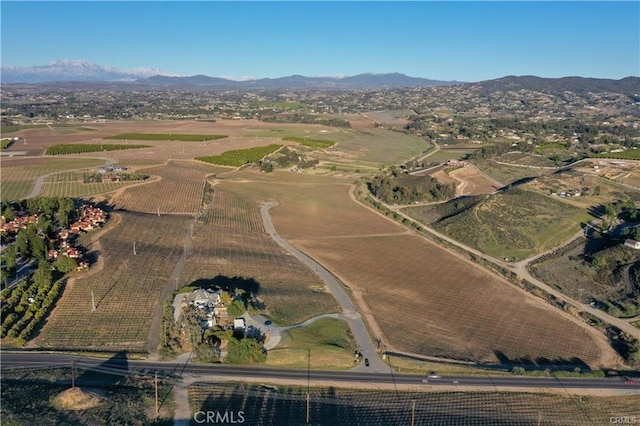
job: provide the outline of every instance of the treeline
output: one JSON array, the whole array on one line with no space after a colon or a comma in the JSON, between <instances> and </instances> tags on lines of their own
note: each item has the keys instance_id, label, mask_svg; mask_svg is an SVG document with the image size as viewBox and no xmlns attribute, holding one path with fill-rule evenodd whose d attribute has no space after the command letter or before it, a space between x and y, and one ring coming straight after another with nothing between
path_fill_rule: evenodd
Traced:
<instances>
[{"instance_id":1,"label":"treeline","mask_svg":"<svg viewBox=\"0 0 640 426\"><path fill-rule=\"evenodd\" d=\"M318 124L332 127L351 128L349 121L337 118L321 118L314 116L296 114L278 115L274 115L260 118L260 121L278 123L295 123L314 124Z\"/></svg>"},{"instance_id":2,"label":"treeline","mask_svg":"<svg viewBox=\"0 0 640 426\"><path fill-rule=\"evenodd\" d=\"M393 204L408 204L425 201L435 201L448 199L455 196L455 185L451 184L445 184L430 176L422 177L414 176L404 173L394 171L389 175L381 175L375 176L368 186L372 194L386 203Z\"/></svg>"},{"instance_id":3,"label":"treeline","mask_svg":"<svg viewBox=\"0 0 640 426\"><path fill-rule=\"evenodd\" d=\"M129 144L59 144L48 147L45 152L46 155L60 155L81 153L96 152L144 148L148 147L151 145Z\"/></svg>"},{"instance_id":4,"label":"treeline","mask_svg":"<svg viewBox=\"0 0 640 426\"><path fill-rule=\"evenodd\" d=\"M282 147L282 145L276 144L267 145L267 146L236 150L227 151L219 155L214 156L196 157L196 160L202 161L207 163L227 166L240 167L246 164L255 163L259 161L267 155L274 152Z\"/></svg>"}]
</instances>

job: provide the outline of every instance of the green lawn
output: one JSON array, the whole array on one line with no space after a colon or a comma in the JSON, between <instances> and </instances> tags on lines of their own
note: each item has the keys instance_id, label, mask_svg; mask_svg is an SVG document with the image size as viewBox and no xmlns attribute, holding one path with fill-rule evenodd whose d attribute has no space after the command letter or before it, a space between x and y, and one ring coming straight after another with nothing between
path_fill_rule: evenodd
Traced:
<instances>
[{"instance_id":1,"label":"green lawn","mask_svg":"<svg viewBox=\"0 0 640 426\"><path fill-rule=\"evenodd\" d=\"M303 328L295 328L285 332L281 343L275 348L269 351L266 364L276 366L285 366L295 368L307 368L309 361L312 368L327 369L325 368L346 369L356 366L354 354L356 347L347 322L333 318L322 318Z\"/></svg>"}]
</instances>

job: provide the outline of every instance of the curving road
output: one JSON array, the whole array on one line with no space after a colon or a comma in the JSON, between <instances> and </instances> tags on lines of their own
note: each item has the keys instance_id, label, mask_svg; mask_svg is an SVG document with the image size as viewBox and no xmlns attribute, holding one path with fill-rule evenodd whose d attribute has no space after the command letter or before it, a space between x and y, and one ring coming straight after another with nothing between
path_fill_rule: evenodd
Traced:
<instances>
[{"instance_id":1,"label":"curving road","mask_svg":"<svg viewBox=\"0 0 640 426\"><path fill-rule=\"evenodd\" d=\"M362 318L353 302L338 279L317 262L290 244L277 233L272 222L269 214L269 210L277 205L277 202L266 202L260 209L261 216L264 223L265 229L275 242L315 272L323 281L335 298L342 310L342 318L347 321L349 325L357 345L364 358L368 358L370 363L369 368L361 364L353 369L358 370L381 373L389 371L389 367L378 357L376 347Z\"/></svg>"}]
</instances>

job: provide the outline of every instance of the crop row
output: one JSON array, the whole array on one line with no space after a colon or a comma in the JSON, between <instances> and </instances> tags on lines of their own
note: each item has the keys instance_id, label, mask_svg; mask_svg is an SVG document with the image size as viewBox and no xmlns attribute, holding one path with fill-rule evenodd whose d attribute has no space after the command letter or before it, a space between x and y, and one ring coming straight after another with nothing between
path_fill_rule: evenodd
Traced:
<instances>
[{"instance_id":1,"label":"crop row","mask_svg":"<svg viewBox=\"0 0 640 426\"><path fill-rule=\"evenodd\" d=\"M208 134L176 134L170 133L166 134L144 133L126 133L105 137L102 139L129 140L161 141L165 140L168 141L204 141L224 138L228 135Z\"/></svg>"},{"instance_id":2,"label":"crop row","mask_svg":"<svg viewBox=\"0 0 640 426\"><path fill-rule=\"evenodd\" d=\"M259 232L264 232L264 228L257 202L232 192L223 190L215 189L213 202L216 204L207 208L203 216L203 220L206 224L218 227L229 228Z\"/></svg>"},{"instance_id":3,"label":"crop row","mask_svg":"<svg viewBox=\"0 0 640 426\"><path fill-rule=\"evenodd\" d=\"M278 144L272 144L266 146L256 147L238 150L231 150L215 156L196 157L196 159L207 163L238 167L251 163L257 162L267 155L279 150L282 146Z\"/></svg>"},{"instance_id":4,"label":"crop row","mask_svg":"<svg viewBox=\"0 0 640 426\"><path fill-rule=\"evenodd\" d=\"M159 166L143 169L142 172L155 176L160 176L161 180L147 184L129 188L122 193L115 201L117 207L132 211L170 213L187 213L192 214L198 212L201 206L206 176L214 171L212 167L204 164L191 161L171 161L166 165Z\"/></svg>"},{"instance_id":5,"label":"crop row","mask_svg":"<svg viewBox=\"0 0 640 426\"><path fill-rule=\"evenodd\" d=\"M45 151L45 155L59 155L94 152L109 151L144 148L149 147L149 145L119 144L58 144L48 147Z\"/></svg>"},{"instance_id":6,"label":"crop row","mask_svg":"<svg viewBox=\"0 0 640 426\"><path fill-rule=\"evenodd\" d=\"M163 290L169 282L172 271L182 254L185 234L189 218L185 216L169 215L160 216L128 212L121 215L119 224L101 236L99 242L99 262L103 265L90 275L77 279L73 285L67 287L54 312L43 328L38 338L38 342L42 347L105 350L121 350L144 351L152 319Z\"/></svg>"},{"instance_id":7,"label":"crop row","mask_svg":"<svg viewBox=\"0 0 640 426\"><path fill-rule=\"evenodd\" d=\"M104 160L95 159L61 158L32 158L28 159L2 159L2 173L0 177L0 182L2 186L2 199L15 200L26 197L32 190L38 177L45 174L64 170L75 169L98 166L104 164Z\"/></svg>"},{"instance_id":8,"label":"crop row","mask_svg":"<svg viewBox=\"0 0 640 426\"><path fill-rule=\"evenodd\" d=\"M597 337L588 330L546 307L543 302L521 292L510 284L500 280L417 236L401 236L303 240L298 241L298 245L315 258L328 265L343 279L362 290L364 299L388 341L397 349L434 356L459 357L486 362L495 362L500 359L537 361L545 358L551 363L578 359L589 365L598 366L603 353L614 355L598 343Z\"/></svg>"},{"instance_id":9,"label":"crop row","mask_svg":"<svg viewBox=\"0 0 640 426\"><path fill-rule=\"evenodd\" d=\"M485 425L576 424L607 424L622 413L630 419L640 415L637 405L637 396L569 397L563 395L535 393L481 392L406 392L376 391L324 388L311 388L309 395L309 413L312 424L322 418L322 424L348 425L355 424L429 424L458 425L462 424ZM252 424L301 424L306 421L307 409L306 389L281 388L265 391L263 386L229 384L225 385L196 384L189 387L189 398L194 411L212 411L224 405L229 413L242 411L246 421Z\"/></svg>"},{"instance_id":10,"label":"crop row","mask_svg":"<svg viewBox=\"0 0 640 426\"><path fill-rule=\"evenodd\" d=\"M2 306L0 315L2 318L2 325L0 329L0 337L3 338L7 337L16 339L16 342L21 345L25 343L35 328L46 314L51 310L62 288L63 280L59 280L54 283L50 282L46 283L39 286L34 282L23 281L13 289L7 299L2 301Z\"/></svg>"},{"instance_id":11,"label":"crop row","mask_svg":"<svg viewBox=\"0 0 640 426\"><path fill-rule=\"evenodd\" d=\"M297 142L305 146L313 148L328 148L334 145L337 142L327 140L313 139L304 138L292 136L282 138L285 141L290 141Z\"/></svg>"}]
</instances>

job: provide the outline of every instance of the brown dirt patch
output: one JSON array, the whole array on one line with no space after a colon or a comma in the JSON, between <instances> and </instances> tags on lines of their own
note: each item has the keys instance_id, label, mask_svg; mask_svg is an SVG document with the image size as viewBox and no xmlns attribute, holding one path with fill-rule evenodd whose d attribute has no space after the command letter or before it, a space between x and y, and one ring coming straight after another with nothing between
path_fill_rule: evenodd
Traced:
<instances>
[{"instance_id":1,"label":"brown dirt patch","mask_svg":"<svg viewBox=\"0 0 640 426\"><path fill-rule=\"evenodd\" d=\"M55 406L65 410L73 410L73 411L90 409L98 407L104 404L107 397L106 393L100 390L95 389L74 387L62 392L55 398L54 403Z\"/></svg>"}]
</instances>

